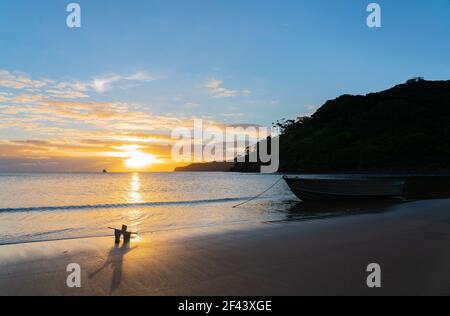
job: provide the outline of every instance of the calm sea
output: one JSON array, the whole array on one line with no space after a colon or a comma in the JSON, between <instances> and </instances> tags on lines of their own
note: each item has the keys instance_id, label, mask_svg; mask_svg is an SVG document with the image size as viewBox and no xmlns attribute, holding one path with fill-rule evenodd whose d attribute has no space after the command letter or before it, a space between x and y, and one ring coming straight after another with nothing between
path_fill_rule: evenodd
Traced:
<instances>
[{"instance_id":1,"label":"calm sea","mask_svg":"<svg viewBox=\"0 0 450 316\"><path fill-rule=\"evenodd\" d=\"M131 230L145 233L206 227L215 227L219 229L228 225L276 221L282 221L289 217L288 209L296 199L282 180L272 190L262 197L237 209L233 206L259 194L282 177L278 175L219 173L125 173L123 174L0 174L0 244L20 243L27 242L103 236L112 234L107 230L108 226L118 227L122 224L128 224Z\"/></svg>"}]
</instances>

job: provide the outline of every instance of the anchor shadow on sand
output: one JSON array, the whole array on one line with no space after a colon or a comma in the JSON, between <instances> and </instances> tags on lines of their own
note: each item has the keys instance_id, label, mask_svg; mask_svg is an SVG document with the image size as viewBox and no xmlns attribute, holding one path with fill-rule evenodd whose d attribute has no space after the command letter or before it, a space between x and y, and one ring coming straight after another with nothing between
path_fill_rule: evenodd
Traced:
<instances>
[{"instance_id":1,"label":"anchor shadow on sand","mask_svg":"<svg viewBox=\"0 0 450 316\"><path fill-rule=\"evenodd\" d=\"M93 279L96 275L109 266L111 266L113 270L110 290L110 294L114 293L118 289L120 285L122 280L123 266L123 261L126 254L137 248L137 246L131 248L129 243L125 243L120 246L117 244L110 250L106 259L103 265L98 269L89 275L89 279Z\"/></svg>"}]
</instances>

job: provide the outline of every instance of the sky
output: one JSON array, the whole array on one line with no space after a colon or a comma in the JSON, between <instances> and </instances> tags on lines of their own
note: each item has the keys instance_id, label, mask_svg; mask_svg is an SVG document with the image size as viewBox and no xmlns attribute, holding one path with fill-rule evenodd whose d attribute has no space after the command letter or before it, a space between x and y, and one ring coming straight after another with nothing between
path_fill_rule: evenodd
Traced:
<instances>
[{"instance_id":1,"label":"sky","mask_svg":"<svg viewBox=\"0 0 450 316\"><path fill-rule=\"evenodd\" d=\"M169 135L175 127L192 126L193 119L203 119L207 126L254 125L269 126L278 119L310 115L325 102L342 94L365 94L386 89L415 76L422 76L430 80L450 80L450 1L386 0L378 2L382 9L382 28L369 28L366 23L368 1L362 0L144 0L125 1L113 0L78 0L81 10L81 28L68 28L66 6L73 1L55 0L0 0L0 172L81 172L105 169L113 171L170 171L178 164L172 161L170 151L173 141Z\"/></svg>"}]
</instances>

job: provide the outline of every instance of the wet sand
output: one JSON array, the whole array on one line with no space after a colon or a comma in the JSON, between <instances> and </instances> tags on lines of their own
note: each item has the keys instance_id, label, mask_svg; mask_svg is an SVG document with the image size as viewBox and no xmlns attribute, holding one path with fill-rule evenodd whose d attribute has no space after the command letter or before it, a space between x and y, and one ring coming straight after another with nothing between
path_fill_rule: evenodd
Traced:
<instances>
[{"instance_id":1,"label":"wet sand","mask_svg":"<svg viewBox=\"0 0 450 316\"><path fill-rule=\"evenodd\" d=\"M450 199L412 202L383 207L383 212L280 223L262 223L249 227L231 226L219 232L212 229L190 230L144 235L138 240L133 240L129 247L114 246L113 238L99 238L46 242L4 246L0 246L0 295L244 295L450 295ZM79 263L82 270L82 289L71 289L66 286L66 266L71 263ZM382 269L382 289L369 289L366 284L367 273L366 268L369 263L379 263Z\"/></svg>"}]
</instances>

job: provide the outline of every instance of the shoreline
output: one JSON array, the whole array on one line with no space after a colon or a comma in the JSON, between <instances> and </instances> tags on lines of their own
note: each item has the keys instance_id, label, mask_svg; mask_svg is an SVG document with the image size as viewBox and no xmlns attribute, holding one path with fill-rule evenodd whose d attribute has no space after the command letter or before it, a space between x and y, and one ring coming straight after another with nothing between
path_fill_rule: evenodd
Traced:
<instances>
[{"instance_id":1,"label":"shoreline","mask_svg":"<svg viewBox=\"0 0 450 316\"><path fill-rule=\"evenodd\" d=\"M145 235L139 240L132 240L131 247L115 246L111 237L0 246L0 295L182 295L187 296L232 295L386 295L450 295L450 214L450 200L433 200L411 202L386 207L382 212L281 223L270 223L255 225L251 227L231 226L218 232L213 228L199 229L194 235L192 231L167 232ZM366 285L366 266L374 262L380 264L382 271L382 289L369 289ZM82 289L71 289L66 286L66 266L71 263L79 263L82 269Z\"/></svg>"}]
</instances>

